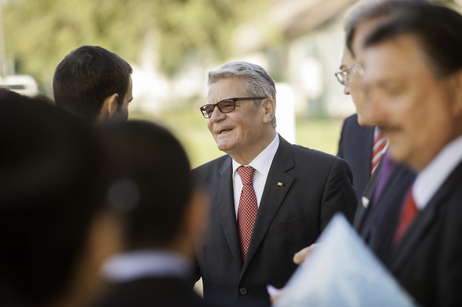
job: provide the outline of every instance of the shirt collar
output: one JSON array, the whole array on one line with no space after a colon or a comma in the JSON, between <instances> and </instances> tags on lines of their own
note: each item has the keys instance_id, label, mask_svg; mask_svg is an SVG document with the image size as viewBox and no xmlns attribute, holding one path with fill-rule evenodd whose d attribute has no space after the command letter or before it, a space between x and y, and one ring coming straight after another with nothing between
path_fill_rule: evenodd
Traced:
<instances>
[{"instance_id":1,"label":"shirt collar","mask_svg":"<svg viewBox=\"0 0 462 307\"><path fill-rule=\"evenodd\" d=\"M454 169L462 160L462 136L459 136L443 148L438 154L417 176L412 190L414 199L417 207L420 210L424 209L431 199Z\"/></svg>"},{"instance_id":2,"label":"shirt collar","mask_svg":"<svg viewBox=\"0 0 462 307\"><path fill-rule=\"evenodd\" d=\"M248 166L252 166L255 170L262 174L266 177L268 174L272 163L271 163L276 153L279 146L280 141L279 136L276 132L276 135L272 142L252 161L250 162ZM237 169L241 165L233 159L233 164L232 162L233 170L234 175Z\"/></svg>"},{"instance_id":3,"label":"shirt collar","mask_svg":"<svg viewBox=\"0 0 462 307\"><path fill-rule=\"evenodd\" d=\"M102 273L109 281L118 283L125 282L145 277L170 276L174 276L187 279L192 271L192 264L190 260L183 256L168 250L144 249L120 254L113 256L105 262L102 268Z\"/></svg>"}]
</instances>

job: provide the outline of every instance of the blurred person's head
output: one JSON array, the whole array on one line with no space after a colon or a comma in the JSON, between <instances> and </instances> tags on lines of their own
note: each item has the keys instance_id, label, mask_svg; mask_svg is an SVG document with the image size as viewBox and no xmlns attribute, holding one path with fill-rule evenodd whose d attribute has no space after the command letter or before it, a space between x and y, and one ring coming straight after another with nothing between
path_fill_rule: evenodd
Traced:
<instances>
[{"instance_id":1,"label":"blurred person's head","mask_svg":"<svg viewBox=\"0 0 462 307\"><path fill-rule=\"evenodd\" d=\"M39 100L18 95L7 97L0 95L0 143L2 147L0 156L0 306L80 306L88 302L97 291L101 281L98 275L98 271L104 260L119 249L118 221L106 206L107 182L101 168L104 160L100 155L99 144L91 128L71 114Z\"/></svg>"},{"instance_id":2,"label":"blurred person's head","mask_svg":"<svg viewBox=\"0 0 462 307\"><path fill-rule=\"evenodd\" d=\"M60 63L55 70L53 81L53 89L55 102L58 107L64 108L80 116L90 123L100 123L108 121L126 121L128 117L128 108L129 102L133 99L132 94L132 81L131 77L132 69L130 65L123 59L116 54L97 46L82 46L70 52Z\"/></svg>"},{"instance_id":3,"label":"blurred person's head","mask_svg":"<svg viewBox=\"0 0 462 307\"><path fill-rule=\"evenodd\" d=\"M166 129L155 124L141 121L130 121L130 122L107 126L102 130L103 144L110 155L111 175L114 179L109 194L109 199L113 206L124 212L126 217L126 245L129 250L152 248L159 248L172 250L183 254L189 257L193 256L193 243L198 243L204 231L208 203L206 199L193 192L189 161L186 153L179 141Z\"/></svg>"},{"instance_id":4,"label":"blurred person's head","mask_svg":"<svg viewBox=\"0 0 462 307\"><path fill-rule=\"evenodd\" d=\"M344 87L344 93L351 96L356 107L358 123L364 126L376 126L376 123L368 117L364 111L365 107L365 96L361 85L360 76L364 73L361 66L357 64L362 62L363 46L365 37L382 22L386 20L394 10L407 5L406 2L412 2L420 0L377 0L373 1L364 1L359 3L348 15L345 19L344 26L346 37L346 43L340 68L341 72L336 74Z\"/></svg>"},{"instance_id":5,"label":"blurred person's head","mask_svg":"<svg viewBox=\"0 0 462 307\"><path fill-rule=\"evenodd\" d=\"M230 62L218 69L208 73L208 104L201 107L202 114L208 119L207 126L218 145L218 149L227 153L240 164L249 164L275 137L276 119L275 115L276 103L276 94L275 83L263 68L257 65L245 62Z\"/></svg>"},{"instance_id":6,"label":"blurred person's head","mask_svg":"<svg viewBox=\"0 0 462 307\"><path fill-rule=\"evenodd\" d=\"M364 56L365 74L363 79L367 95L367 111L390 141L389 150L390 157L395 161L405 163L417 172L421 171L441 150L444 146L462 134L462 15L448 8L422 3L414 3L394 12L393 17L370 34L365 43L366 47Z\"/></svg>"}]
</instances>

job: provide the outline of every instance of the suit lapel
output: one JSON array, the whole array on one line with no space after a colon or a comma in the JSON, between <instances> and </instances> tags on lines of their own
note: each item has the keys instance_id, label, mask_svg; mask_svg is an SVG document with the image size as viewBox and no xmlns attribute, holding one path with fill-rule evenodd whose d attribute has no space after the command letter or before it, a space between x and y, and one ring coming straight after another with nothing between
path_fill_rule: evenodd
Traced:
<instances>
[{"instance_id":1,"label":"suit lapel","mask_svg":"<svg viewBox=\"0 0 462 307\"><path fill-rule=\"evenodd\" d=\"M432 223L435 219L439 201L436 199L430 202L423 211L419 213L403 237L392 256L391 269L392 272L399 272L414 252L416 248L425 234L428 228L431 227Z\"/></svg>"},{"instance_id":2,"label":"suit lapel","mask_svg":"<svg viewBox=\"0 0 462 307\"><path fill-rule=\"evenodd\" d=\"M377 168L372 177L368 183L359 204L358 204L354 220L354 228L360 232L365 217L372 200L377 183L380 174L381 166L380 162Z\"/></svg>"},{"instance_id":3,"label":"suit lapel","mask_svg":"<svg viewBox=\"0 0 462 307\"><path fill-rule=\"evenodd\" d=\"M372 250L382 259L388 254L393 235L397 225L398 217L405 194L414 181L415 179L415 174L409 170L398 164L390 177L377 201L377 209L371 218L377 226L370 235L370 239L368 243Z\"/></svg>"},{"instance_id":4,"label":"suit lapel","mask_svg":"<svg viewBox=\"0 0 462 307\"><path fill-rule=\"evenodd\" d=\"M443 207L447 204L446 198L450 196L452 191L456 188L459 188L462 171L462 163L460 163L448 178L430 201L423 211L419 213L403 237L392 256L390 268L392 272L400 272L407 262L408 263L409 259L415 252L418 246L428 231L433 225Z\"/></svg>"},{"instance_id":5,"label":"suit lapel","mask_svg":"<svg viewBox=\"0 0 462 307\"><path fill-rule=\"evenodd\" d=\"M368 182L369 181L371 168L372 162L371 164L372 158L372 151L374 139L374 135L375 129L374 127L367 127L368 129L364 131L365 136L360 138L362 145L366 147L362 152L367 153L364 157L364 160L362 160L366 176L366 182Z\"/></svg>"},{"instance_id":6,"label":"suit lapel","mask_svg":"<svg viewBox=\"0 0 462 307\"><path fill-rule=\"evenodd\" d=\"M246 259L242 271L241 278L256 252L267 232L278 210L282 203L294 180L294 177L287 174L286 171L294 167L293 152L292 146L280 136L280 144L272 163L267 179L259 208Z\"/></svg>"},{"instance_id":7,"label":"suit lapel","mask_svg":"<svg viewBox=\"0 0 462 307\"><path fill-rule=\"evenodd\" d=\"M216 199L217 207L216 213L221 223L226 238L233 255L238 263L242 263L242 259L238 232L234 207L234 202L232 176L232 161L231 157L228 157L223 165L219 170L219 176L217 181L214 186L216 187L214 190L214 199Z\"/></svg>"}]
</instances>

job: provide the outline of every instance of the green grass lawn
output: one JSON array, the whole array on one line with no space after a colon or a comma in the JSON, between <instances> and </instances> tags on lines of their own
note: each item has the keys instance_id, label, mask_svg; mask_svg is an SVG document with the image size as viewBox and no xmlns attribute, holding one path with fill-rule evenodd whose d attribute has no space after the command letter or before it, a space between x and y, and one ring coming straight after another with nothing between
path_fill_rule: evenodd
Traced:
<instances>
[{"instance_id":1,"label":"green grass lawn","mask_svg":"<svg viewBox=\"0 0 462 307\"><path fill-rule=\"evenodd\" d=\"M187 150L193 168L224 154L216 148L216 144L207 128L205 119L196 110L186 109L184 110L167 111L162 114L162 119L152 117L142 114L130 114L130 119L143 119L156 122L168 127L179 139ZM337 147L342 121L342 119L301 119L296 121L296 143L300 145L319 150L335 155L337 152Z\"/></svg>"}]
</instances>

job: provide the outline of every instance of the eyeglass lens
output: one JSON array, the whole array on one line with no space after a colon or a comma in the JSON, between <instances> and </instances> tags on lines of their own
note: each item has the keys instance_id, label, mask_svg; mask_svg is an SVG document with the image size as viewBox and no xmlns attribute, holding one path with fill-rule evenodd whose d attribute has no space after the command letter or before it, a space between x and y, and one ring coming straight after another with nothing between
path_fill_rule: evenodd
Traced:
<instances>
[{"instance_id":1,"label":"eyeglass lens","mask_svg":"<svg viewBox=\"0 0 462 307\"><path fill-rule=\"evenodd\" d=\"M339 82L343 85L347 85L348 83L348 72L344 71L341 72L336 74L336 76Z\"/></svg>"},{"instance_id":2,"label":"eyeglass lens","mask_svg":"<svg viewBox=\"0 0 462 307\"><path fill-rule=\"evenodd\" d=\"M204 115L208 118L211 117L212 114L214 110L215 106L217 106L221 113L227 113L232 112L235 108L235 102L232 100L222 100L215 105L213 104L208 104L204 106L203 105L202 111Z\"/></svg>"}]
</instances>

